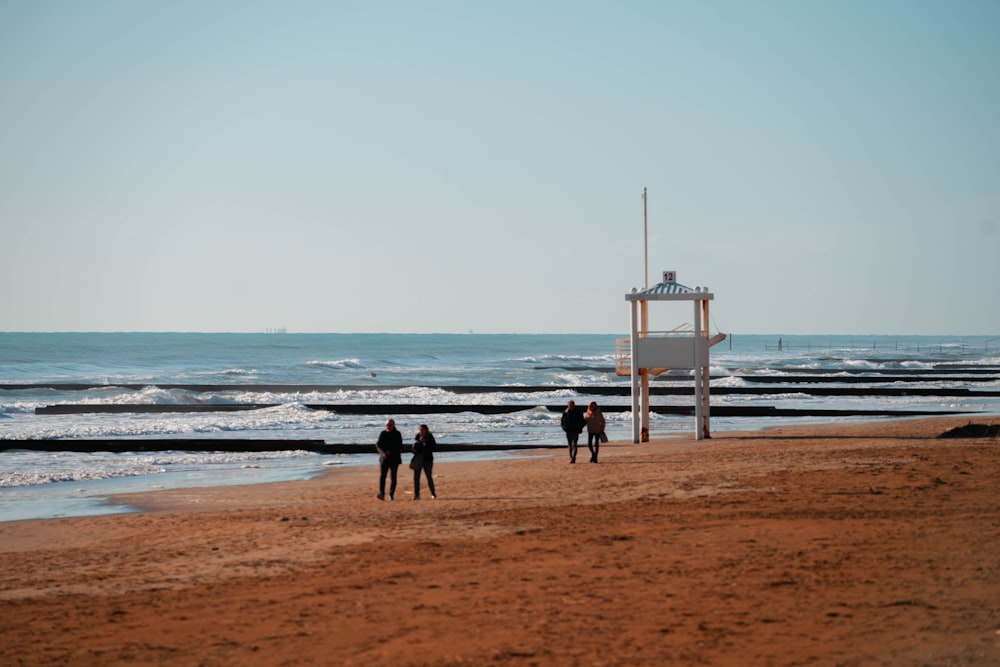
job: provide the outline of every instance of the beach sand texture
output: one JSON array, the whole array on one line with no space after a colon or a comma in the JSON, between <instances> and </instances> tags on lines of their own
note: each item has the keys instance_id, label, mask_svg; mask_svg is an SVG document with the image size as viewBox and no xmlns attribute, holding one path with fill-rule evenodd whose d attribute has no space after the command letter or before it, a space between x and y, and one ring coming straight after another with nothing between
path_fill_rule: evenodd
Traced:
<instances>
[{"instance_id":1,"label":"beach sand texture","mask_svg":"<svg viewBox=\"0 0 1000 667\"><path fill-rule=\"evenodd\" d=\"M597 466L550 452L504 461L450 464L443 455L434 469L440 499L412 502L410 470L402 468L396 502L376 501L377 468L334 470L318 480L254 486L175 490L128 497L143 513L0 524L0 664L5 665L727 665L1000 665L1000 443L996 438L938 439L937 434L970 420L966 417L837 426L788 427L761 432L719 433L707 442L684 438L604 445Z\"/></svg>"}]
</instances>

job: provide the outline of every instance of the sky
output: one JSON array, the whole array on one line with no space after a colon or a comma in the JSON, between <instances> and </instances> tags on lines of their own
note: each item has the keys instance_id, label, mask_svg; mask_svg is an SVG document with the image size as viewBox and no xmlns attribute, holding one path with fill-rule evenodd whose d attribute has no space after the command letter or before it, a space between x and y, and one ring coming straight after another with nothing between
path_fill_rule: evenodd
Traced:
<instances>
[{"instance_id":1,"label":"sky","mask_svg":"<svg viewBox=\"0 0 1000 667\"><path fill-rule=\"evenodd\" d=\"M676 270L678 283L712 290L711 330L731 333L1000 335L1000 2L963 0L711 1L316 2L73 0L0 0L0 331L180 331L399 332L628 333L627 293ZM666 329L692 323L691 304L653 302L650 325Z\"/></svg>"}]
</instances>

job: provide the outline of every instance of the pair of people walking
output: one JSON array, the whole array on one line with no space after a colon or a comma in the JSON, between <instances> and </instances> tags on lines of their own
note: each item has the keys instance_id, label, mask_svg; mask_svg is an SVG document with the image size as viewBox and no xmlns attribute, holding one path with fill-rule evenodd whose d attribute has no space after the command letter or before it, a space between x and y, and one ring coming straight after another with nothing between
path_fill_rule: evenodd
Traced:
<instances>
[{"instance_id":1,"label":"pair of people walking","mask_svg":"<svg viewBox=\"0 0 1000 667\"><path fill-rule=\"evenodd\" d=\"M575 405L575 401L570 400L561 418L561 426L566 434L571 464L575 463L578 449L580 435L585 427L588 433L588 441L587 445L591 455L590 463L598 463L599 444L605 436L606 422L602 412L595 401L591 401L586 412Z\"/></svg>"},{"instance_id":2,"label":"pair of people walking","mask_svg":"<svg viewBox=\"0 0 1000 667\"><path fill-rule=\"evenodd\" d=\"M402 461L402 435L396 428L394 420L390 418L386 422L385 428L379 435L376 447L379 456L380 468L378 500L384 500L387 477L389 478L389 500L393 501L397 487L398 468ZM434 437L425 423L419 426L413 447L414 456L410 466L413 470L414 478L414 491L413 500L420 500L420 482L422 473L426 475L427 485L433 499L436 495L432 474L434 449L436 444Z\"/></svg>"}]
</instances>

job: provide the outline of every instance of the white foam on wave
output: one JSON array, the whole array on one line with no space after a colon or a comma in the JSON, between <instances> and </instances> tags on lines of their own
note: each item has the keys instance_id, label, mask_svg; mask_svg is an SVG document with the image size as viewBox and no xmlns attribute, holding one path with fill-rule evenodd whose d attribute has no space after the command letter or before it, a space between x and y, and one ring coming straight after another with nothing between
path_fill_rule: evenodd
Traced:
<instances>
[{"instance_id":1,"label":"white foam on wave","mask_svg":"<svg viewBox=\"0 0 1000 667\"><path fill-rule=\"evenodd\" d=\"M84 403L128 404L132 403L154 405L160 404L167 405L172 405L196 402L190 392L174 389L164 389L154 386L149 386L137 392L124 392L106 399L85 400Z\"/></svg>"},{"instance_id":2,"label":"white foam on wave","mask_svg":"<svg viewBox=\"0 0 1000 667\"><path fill-rule=\"evenodd\" d=\"M318 455L311 452L292 450L257 452L174 451L121 453L101 452L39 452L26 450L5 454L5 459L12 465L0 469L0 488L38 485L72 481L76 482L160 474L175 471L185 475L202 468L257 469L278 464L292 465L317 460Z\"/></svg>"},{"instance_id":3,"label":"white foam on wave","mask_svg":"<svg viewBox=\"0 0 1000 667\"><path fill-rule=\"evenodd\" d=\"M350 358L349 359L329 360L314 360L306 362L306 366L320 367L338 369L363 369L365 367L358 358Z\"/></svg>"},{"instance_id":4,"label":"white foam on wave","mask_svg":"<svg viewBox=\"0 0 1000 667\"><path fill-rule=\"evenodd\" d=\"M588 376L586 374L565 372L566 373L558 373L554 376L557 381L568 385L575 386L587 384L588 380Z\"/></svg>"},{"instance_id":5,"label":"white foam on wave","mask_svg":"<svg viewBox=\"0 0 1000 667\"><path fill-rule=\"evenodd\" d=\"M865 359L845 359L843 362L843 366L850 370L878 370L884 367L882 364Z\"/></svg>"},{"instance_id":6,"label":"white foam on wave","mask_svg":"<svg viewBox=\"0 0 1000 667\"><path fill-rule=\"evenodd\" d=\"M119 455L98 455L63 452L53 454L31 453L24 452L20 457L17 468L12 470L0 470L0 488L30 486L71 481L75 482L120 477L157 474L164 472L163 466L135 457Z\"/></svg>"},{"instance_id":7,"label":"white foam on wave","mask_svg":"<svg viewBox=\"0 0 1000 667\"><path fill-rule=\"evenodd\" d=\"M309 430L325 427L328 423L339 419L338 415L325 410L313 410L299 403L289 403L283 405L237 413L228 413L228 419L211 422L206 422L212 429L241 431L246 429L262 431L291 428Z\"/></svg>"},{"instance_id":8,"label":"white foam on wave","mask_svg":"<svg viewBox=\"0 0 1000 667\"><path fill-rule=\"evenodd\" d=\"M530 356L513 359L514 362L535 363L557 363L561 362L614 364L614 354L600 355L571 355L547 354L538 356Z\"/></svg>"},{"instance_id":9,"label":"white foam on wave","mask_svg":"<svg viewBox=\"0 0 1000 667\"><path fill-rule=\"evenodd\" d=\"M41 405L40 403L31 401L19 401L8 403L0 403L0 418L9 417L18 414L34 414L35 409Z\"/></svg>"},{"instance_id":10,"label":"white foam on wave","mask_svg":"<svg viewBox=\"0 0 1000 667\"><path fill-rule=\"evenodd\" d=\"M714 379L710 381L710 387L738 387L742 388L748 386L748 384L743 378L736 376L730 376L726 377Z\"/></svg>"},{"instance_id":11,"label":"white foam on wave","mask_svg":"<svg viewBox=\"0 0 1000 667\"><path fill-rule=\"evenodd\" d=\"M340 418L335 414L324 410L313 410L296 402L262 409L230 412L164 413L147 414L143 413L58 415L46 416L44 420L31 420L24 416L12 420L4 435L8 439L55 439L72 438L83 439L161 437L181 437L189 435L206 435L256 431L260 435L275 431L285 432L298 430L313 431L324 428Z\"/></svg>"},{"instance_id":12,"label":"white foam on wave","mask_svg":"<svg viewBox=\"0 0 1000 667\"><path fill-rule=\"evenodd\" d=\"M178 389L165 389L151 385L138 390L112 387L90 389L83 392L61 393L56 400L36 403L36 405L55 405L70 404L93 405L125 405L129 404L152 405L171 405L204 402L204 394Z\"/></svg>"},{"instance_id":13,"label":"white foam on wave","mask_svg":"<svg viewBox=\"0 0 1000 667\"><path fill-rule=\"evenodd\" d=\"M195 378L218 377L229 378L227 377L255 378L259 376L260 372L257 368L253 368L232 367L232 368L213 370L190 371L179 374L179 378Z\"/></svg>"},{"instance_id":14,"label":"white foam on wave","mask_svg":"<svg viewBox=\"0 0 1000 667\"><path fill-rule=\"evenodd\" d=\"M572 389L555 386L549 392L518 392L514 386L512 391L496 392L457 392L439 387L410 386L390 389L346 389L329 392L308 392L292 394L266 393L256 393L232 397L238 402L253 399L264 403L293 400L305 404L333 405L342 404L392 404L401 403L455 405L469 405L491 404L518 405L523 403L542 404L556 400L572 398L578 394Z\"/></svg>"}]
</instances>

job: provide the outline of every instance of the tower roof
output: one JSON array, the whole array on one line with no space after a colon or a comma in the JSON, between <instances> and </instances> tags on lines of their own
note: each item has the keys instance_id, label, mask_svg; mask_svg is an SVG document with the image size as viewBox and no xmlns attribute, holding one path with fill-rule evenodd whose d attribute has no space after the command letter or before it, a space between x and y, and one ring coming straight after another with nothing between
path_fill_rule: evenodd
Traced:
<instances>
[{"instance_id":1,"label":"tower roof","mask_svg":"<svg viewBox=\"0 0 1000 667\"><path fill-rule=\"evenodd\" d=\"M626 301L665 300L685 301L708 300L714 299L714 295L708 291L707 287L701 287L691 288L674 281L665 281L642 290L634 289L625 295Z\"/></svg>"}]
</instances>

